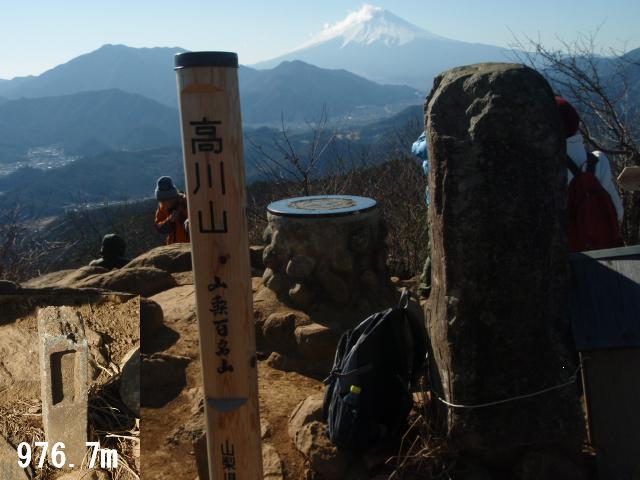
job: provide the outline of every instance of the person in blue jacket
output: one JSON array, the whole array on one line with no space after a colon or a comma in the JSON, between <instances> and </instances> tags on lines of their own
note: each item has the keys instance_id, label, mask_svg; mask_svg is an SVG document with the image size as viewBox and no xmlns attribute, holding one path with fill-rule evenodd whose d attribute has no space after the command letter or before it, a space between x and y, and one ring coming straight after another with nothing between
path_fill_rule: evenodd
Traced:
<instances>
[{"instance_id":1,"label":"person in blue jacket","mask_svg":"<svg viewBox=\"0 0 640 480\"><path fill-rule=\"evenodd\" d=\"M431 249L430 226L430 217L427 209L427 246L426 259L420 279L420 285L419 289L422 296L427 297L429 296L431 289ZM413 144L411 150L413 155L422 161L422 167L425 175L428 180L429 166L426 134L424 131ZM428 181L425 190L425 200L428 207L430 200Z\"/></svg>"}]
</instances>

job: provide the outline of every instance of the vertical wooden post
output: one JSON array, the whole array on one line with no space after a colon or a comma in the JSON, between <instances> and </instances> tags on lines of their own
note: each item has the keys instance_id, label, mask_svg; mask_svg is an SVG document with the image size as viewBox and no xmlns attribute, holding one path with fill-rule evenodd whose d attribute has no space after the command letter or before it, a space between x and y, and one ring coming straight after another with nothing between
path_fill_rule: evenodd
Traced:
<instances>
[{"instance_id":1,"label":"vertical wooden post","mask_svg":"<svg viewBox=\"0 0 640 480\"><path fill-rule=\"evenodd\" d=\"M211 480L255 480L263 478L262 469L255 346L246 209L245 173L243 158L242 135L236 54L227 52L187 52L175 56L188 205L204 390L209 474Z\"/></svg>"}]
</instances>

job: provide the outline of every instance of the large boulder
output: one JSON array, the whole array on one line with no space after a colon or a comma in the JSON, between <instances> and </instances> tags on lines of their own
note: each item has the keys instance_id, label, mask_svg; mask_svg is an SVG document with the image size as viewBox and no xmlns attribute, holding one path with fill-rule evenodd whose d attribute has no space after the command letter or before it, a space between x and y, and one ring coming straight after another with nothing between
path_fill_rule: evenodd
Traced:
<instances>
[{"instance_id":1,"label":"large boulder","mask_svg":"<svg viewBox=\"0 0 640 480\"><path fill-rule=\"evenodd\" d=\"M157 408L161 407L178 396L186 384L186 375L185 370L191 359L186 357L161 353L155 353L151 355L141 354L140 390L141 392L140 403L141 407Z\"/></svg>"},{"instance_id":2,"label":"large boulder","mask_svg":"<svg viewBox=\"0 0 640 480\"><path fill-rule=\"evenodd\" d=\"M432 239L433 288L426 309L427 326L433 349L435 389L447 402L472 406L529 394L569 381L576 364L564 338L569 334L567 241L565 229L566 175L563 135L551 88L541 75L526 66L510 64L481 64L456 68L438 76L424 108L429 145ZM448 408L446 431L452 448L491 451L526 445L555 442L578 448L583 426L575 385L486 408Z\"/></svg>"},{"instance_id":3,"label":"large boulder","mask_svg":"<svg viewBox=\"0 0 640 480\"><path fill-rule=\"evenodd\" d=\"M136 294L146 297L171 288L176 285L175 281L169 272L152 267L132 267L113 270L103 274L88 276L74 285L81 288L90 287Z\"/></svg>"},{"instance_id":4,"label":"large boulder","mask_svg":"<svg viewBox=\"0 0 640 480\"><path fill-rule=\"evenodd\" d=\"M322 414L324 393L317 393L309 396L295 407L289 419L288 426L288 431L291 438L295 438L296 433L305 425L314 421L322 421Z\"/></svg>"},{"instance_id":5,"label":"large boulder","mask_svg":"<svg viewBox=\"0 0 640 480\"><path fill-rule=\"evenodd\" d=\"M175 243L175 244L157 247L142 254L129 262L124 268L141 267L154 267L172 273L190 271L192 267L190 243Z\"/></svg>"},{"instance_id":6,"label":"large boulder","mask_svg":"<svg viewBox=\"0 0 640 480\"><path fill-rule=\"evenodd\" d=\"M52 287L64 287L75 286L75 284L88 277L105 273L109 270L102 267L94 266L84 266L76 269L63 270L46 274L35 278L23 283L25 287L33 288Z\"/></svg>"},{"instance_id":7,"label":"large boulder","mask_svg":"<svg viewBox=\"0 0 640 480\"><path fill-rule=\"evenodd\" d=\"M285 355L279 353L274 351L270 354L266 360L266 364L270 367L274 369L289 372L295 371L296 372L304 372L307 370L303 360L299 358Z\"/></svg>"},{"instance_id":8,"label":"large boulder","mask_svg":"<svg viewBox=\"0 0 640 480\"><path fill-rule=\"evenodd\" d=\"M309 319L306 315L292 311L279 311L268 316L262 325L262 334L268 345L275 350L281 353L288 354L296 353L296 344L295 331L298 326L309 323Z\"/></svg>"},{"instance_id":9,"label":"large boulder","mask_svg":"<svg viewBox=\"0 0 640 480\"><path fill-rule=\"evenodd\" d=\"M164 324L172 324L183 321L192 322L196 322L196 311L195 290L194 285L185 285L169 289L157 294L149 299L161 306L163 314Z\"/></svg>"},{"instance_id":10,"label":"large boulder","mask_svg":"<svg viewBox=\"0 0 640 480\"><path fill-rule=\"evenodd\" d=\"M298 326L294 331L299 354L304 358L325 364L332 362L334 357L335 349L339 339L339 328L336 326L333 327L316 323L310 323L310 324Z\"/></svg>"}]
</instances>

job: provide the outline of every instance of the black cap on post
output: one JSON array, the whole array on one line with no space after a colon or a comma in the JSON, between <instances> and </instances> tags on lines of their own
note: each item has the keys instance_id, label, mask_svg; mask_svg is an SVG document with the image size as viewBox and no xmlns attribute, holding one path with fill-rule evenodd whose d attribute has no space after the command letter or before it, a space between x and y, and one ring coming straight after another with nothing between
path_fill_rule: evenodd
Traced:
<instances>
[{"instance_id":1,"label":"black cap on post","mask_svg":"<svg viewBox=\"0 0 640 480\"><path fill-rule=\"evenodd\" d=\"M236 53L232 52L185 52L174 55L174 69L178 69L188 67L227 67L238 68L238 57Z\"/></svg>"}]
</instances>

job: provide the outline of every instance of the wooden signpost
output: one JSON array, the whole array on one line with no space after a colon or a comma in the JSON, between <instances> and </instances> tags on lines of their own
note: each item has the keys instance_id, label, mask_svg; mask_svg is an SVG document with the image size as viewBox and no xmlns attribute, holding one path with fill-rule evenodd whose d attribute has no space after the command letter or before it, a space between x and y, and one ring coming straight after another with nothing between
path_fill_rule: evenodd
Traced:
<instances>
[{"instance_id":1,"label":"wooden signpost","mask_svg":"<svg viewBox=\"0 0 640 480\"><path fill-rule=\"evenodd\" d=\"M258 400L258 393L247 224L245 212L246 199L239 92L237 54L226 52L186 52L175 56L188 206L204 391L209 471L210 480L254 480L263 479Z\"/></svg>"}]
</instances>

